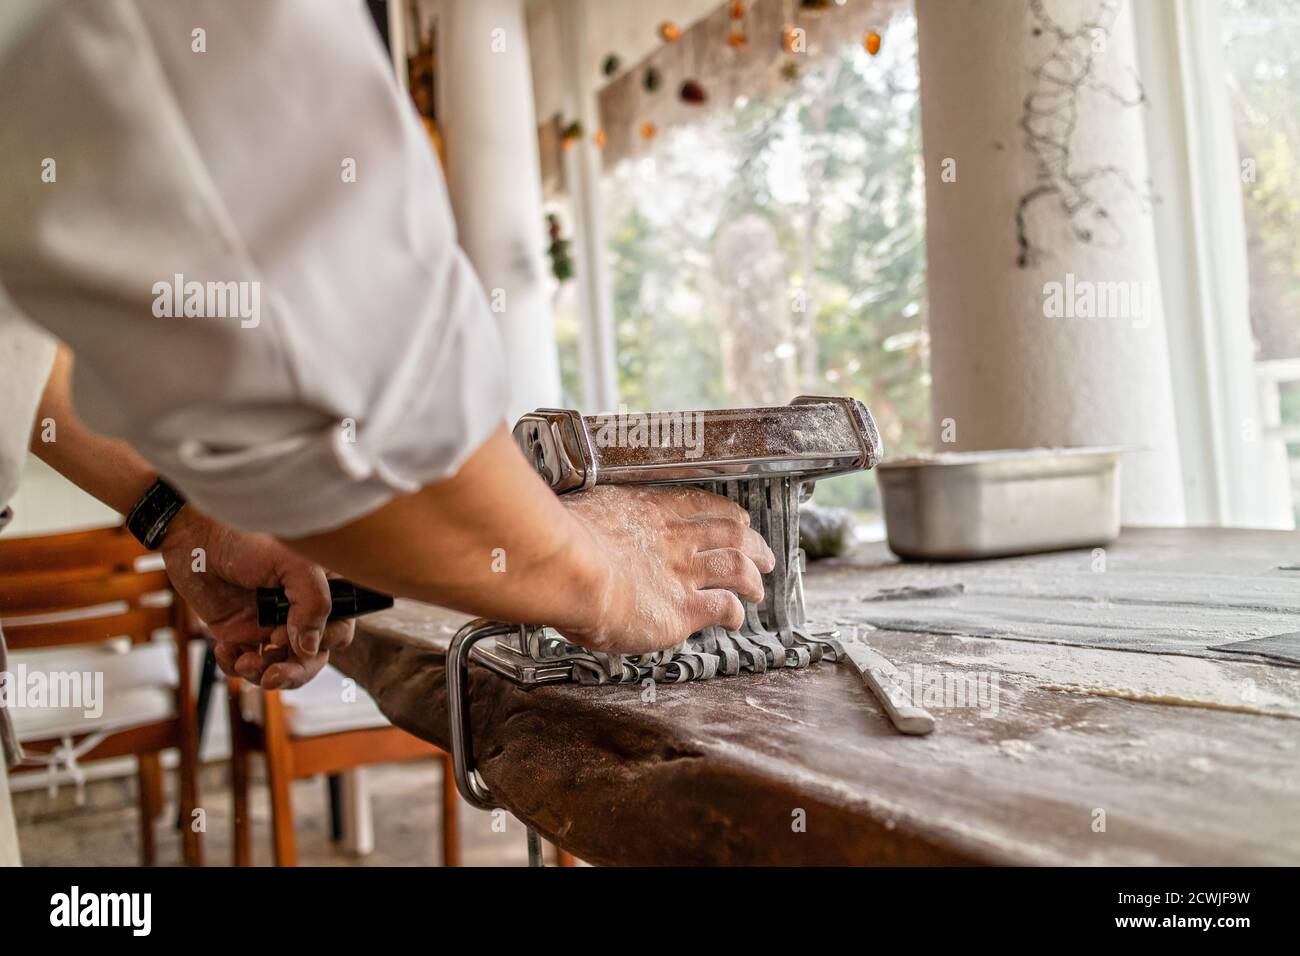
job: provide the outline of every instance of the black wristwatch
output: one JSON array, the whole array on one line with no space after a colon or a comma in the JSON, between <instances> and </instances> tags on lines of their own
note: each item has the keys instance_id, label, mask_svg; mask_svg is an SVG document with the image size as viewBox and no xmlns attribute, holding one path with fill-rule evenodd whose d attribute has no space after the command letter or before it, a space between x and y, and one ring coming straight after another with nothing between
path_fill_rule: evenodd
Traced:
<instances>
[{"instance_id":1,"label":"black wristwatch","mask_svg":"<svg viewBox=\"0 0 1300 956\"><path fill-rule=\"evenodd\" d=\"M173 518L187 504L182 495L160 477L133 507L126 519L126 526L133 536L147 549L154 550L160 545Z\"/></svg>"}]
</instances>

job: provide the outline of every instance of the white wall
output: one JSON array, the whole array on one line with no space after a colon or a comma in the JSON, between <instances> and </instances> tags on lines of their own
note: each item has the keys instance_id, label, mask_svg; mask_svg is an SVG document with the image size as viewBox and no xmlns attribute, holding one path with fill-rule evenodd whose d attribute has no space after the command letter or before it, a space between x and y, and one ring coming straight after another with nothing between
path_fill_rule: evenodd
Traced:
<instances>
[{"instance_id":1,"label":"white wall","mask_svg":"<svg viewBox=\"0 0 1300 956\"><path fill-rule=\"evenodd\" d=\"M117 525L121 520L121 516L84 492L33 456L29 456L23 473L18 491L10 503L15 518L2 534L9 536L43 534Z\"/></svg>"}]
</instances>

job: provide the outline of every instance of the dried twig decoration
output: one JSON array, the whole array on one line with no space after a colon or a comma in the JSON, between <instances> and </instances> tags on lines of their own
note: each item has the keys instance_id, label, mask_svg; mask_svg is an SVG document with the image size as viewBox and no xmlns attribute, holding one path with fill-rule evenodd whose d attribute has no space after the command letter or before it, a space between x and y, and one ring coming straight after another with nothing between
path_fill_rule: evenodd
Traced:
<instances>
[{"instance_id":1,"label":"dried twig decoration","mask_svg":"<svg viewBox=\"0 0 1300 956\"><path fill-rule=\"evenodd\" d=\"M1039 255L1030 237L1026 219L1027 210L1036 200L1053 195L1077 239L1083 243L1119 247L1124 236L1104 205L1098 192L1107 179L1114 179L1134 193L1139 192L1124 169L1117 165L1101 165L1078 169L1073 165L1071 149L1078 120L1080 94L1086 89L1105 95L1126 107L1136 107L1146 102L1145 94L1133 68L1127 70L1131 92L1125 93L1095 75L1099 58L1107 49L1110 33L1122 0L1100 0L1095 14L1069 31L1055 21L1045 8L1045 0L1030 0L1035 36L1048 35L1054 43L1050 53L1031 73L1032 81L1019 124L1038 163L1039 183L1019 198L1015 218L1020 267L1028 267Z\"/></svg>"}]
</instances>

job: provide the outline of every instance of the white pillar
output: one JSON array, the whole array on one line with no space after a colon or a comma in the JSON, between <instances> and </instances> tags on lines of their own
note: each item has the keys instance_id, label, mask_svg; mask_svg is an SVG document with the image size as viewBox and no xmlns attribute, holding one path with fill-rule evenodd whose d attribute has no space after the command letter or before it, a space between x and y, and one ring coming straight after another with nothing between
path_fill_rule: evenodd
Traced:
<instances>
[{"instance_id":1,"label":"white pillar","mask_svg":"<svg viewBox=\"0 0 1300 956\"><path fill-rule=\"evenodd\" d=\"M1131 10L1117 0L1004 0L992 4L962 0L917 0L926 189L933 418L939 435L947 418L955 423L957 449L1112 444L1135 446L1123 464L1123 519L1128 523L1183 523L1185 512L1158 267L1150 212L1141 107L1122 103L1136 91ZM1050 283L1084 307L1087 284L1103 310L1115 304L1116 282L1140 293L1139 304L1110 317L1047 317ZM1017 209L1032 195L1024 210L1024 229L1017 229ZM1019 231L1029 240L1023 265Z\"/></svg>"},{"instance_id":2,"label":"white pillar","mask_svg":"<svg viewBox=\"0 0 1300 956\"><path fill-rule=\"evenodd\" d=\"M510 411L514 417L534 408L559 404L561 392L553 317L547 285L546 238L531 71L523 0L448 0L439 8L438 27L440 122L444 133L448 186L461 242L491 298L504 305L498 316L512 388Z\"/></svg>"},{"instance_id":3,"label":"white pillar","mask_svg":"<svg viewBox=\"0 0 1300 956\"><path fill-rule=\"evenodd\" d=\"M556 11L564 69L566 112L581 123L585 136L566 153L566 172L574 215L574 245L577 262L576 278L581 324L580 351L585 413L614 412L619 406L613 312L613 292L607 264L605 231L600 206L600 181L602 165L599 149L593 144L592 135L600 126L596 99L597 83L590 66L591 61L587 23L591 0L557 0Z\"/></svg>"}]
</instances>

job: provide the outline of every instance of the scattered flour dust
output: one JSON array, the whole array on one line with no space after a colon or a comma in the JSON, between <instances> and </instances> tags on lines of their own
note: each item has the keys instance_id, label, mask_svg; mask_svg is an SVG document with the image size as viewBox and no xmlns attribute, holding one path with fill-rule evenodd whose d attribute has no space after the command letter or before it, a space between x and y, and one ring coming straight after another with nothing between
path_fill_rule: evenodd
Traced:
<instances>
[{"instance_id":1,"label":"scattered flour dust","mask_svg":"<svg viewBox=\"0 0 1300 956\"><path fill-rule=\"evenodd\" d=\"M998 749L1005 755L1017 760L1023 760L1037 752L1038 747L1026 740L1013 738L1001 740L998 744Z\"/></svg>"},{"instance_id":2,"label":"scattered flour dust","mask_svg":"<svg viewBox=\"0 0 1300 956\"><path fill-rule=\"evenodd\" d=\"M1289 709L1244 702L1235 703L1228 701L1207 699L1203 696L1189 698L1176 695L1156 693L1146 693L1129 688L1042 684L1043 689L1148 703L1198 708L1264 716L1271 716L1289 719L1300 719L1300 714Z\"/></svg>"},{"instance_id":3,"label":"scattered flour dust","mask_svg":"<svg viewBox=\"0 0 1300 956\"><path fill-rule=\"evenodd\" d=\"M1017 642L1015 648L1000 647L980 638L957 638L970 652L945 655L954 664L969 664L972 668L1023 675L1048 690L1156 704L1191 707L1300 720L1300 669L1245 662L1142 653L1119 653L1109 650L1071 646Z\"/></svg>"},{"instance_id":4,"label":"scattered flour dust","mask_svg":"<svg viewBox=\"0 0 1300 956\"><path fill-rule=\"evenodd\" d=\"M816 727L817 725L811 723L783 712L764 707L755 697L746 694L745 701L747 705L764 713L807 727Z\"/></svg>"}]
</instances>

